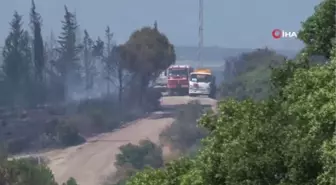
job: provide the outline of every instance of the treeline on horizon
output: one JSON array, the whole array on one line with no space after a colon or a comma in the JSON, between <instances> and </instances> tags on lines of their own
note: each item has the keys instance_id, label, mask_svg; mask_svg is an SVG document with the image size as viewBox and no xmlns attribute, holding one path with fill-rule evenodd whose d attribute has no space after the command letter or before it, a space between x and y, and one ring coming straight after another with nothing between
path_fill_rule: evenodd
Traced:
<instances>
[{"instance_id":1,"label":"treeline on horizon","mask_svg":"<svg viewBox=\"0 0 336 185\"><path fill-rule=\"evenodd\" d=\"M119 45L115 44L112 31L107 25L104 37L91 38L88 30L81 31L75 15L64 6L65 13L62 22L62 31L59 36L51 38L47 43L43 38L42 17L37 11L33 0L30 15L29 29L25 30L23 25L22 16L16 11L9 25L11 29L2 49L2 63L0 73L0 105L23 106L33 106L49 102L66 102L70 100L93 97L104 95L118 95L120 105L122 100L134 98L125 104L133 102L140 105L144 104L149 83L163 70L176 61L174 46L169 41L166 36L159 31L156 23L151 27L144 27L134 31L127 42ZM141 45L137 44L143 41L148 42ZM145 45L151 44L153 48L149 48ZM83 34L83 38L78 36Z\"/></svg>"}]
</instances>

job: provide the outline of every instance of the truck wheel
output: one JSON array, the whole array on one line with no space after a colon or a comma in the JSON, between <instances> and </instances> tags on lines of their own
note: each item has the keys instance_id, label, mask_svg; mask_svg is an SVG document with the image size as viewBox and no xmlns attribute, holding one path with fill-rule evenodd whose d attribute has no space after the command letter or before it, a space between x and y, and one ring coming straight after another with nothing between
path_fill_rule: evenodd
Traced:
<instances>
[{"instance_id":1,"label":"truck wheel","mask_svg":"<svg viewBox=\"0 0 336 185\"><path fill-rule=\"evenodd\" d=\"M184 93L183 89L178 89L177 92L177 96L183 96Z\"/></svg>"},{"instance_id":2,"label":"truck wheel","mask_svg":"<svg viewBox=\"0 0 336 185\"><path fill-rule=\"evenodd\" d=\"M187 96L189 93L189 89L183 89L182 92L182 96Z\"/></svg>"}]
</instances>

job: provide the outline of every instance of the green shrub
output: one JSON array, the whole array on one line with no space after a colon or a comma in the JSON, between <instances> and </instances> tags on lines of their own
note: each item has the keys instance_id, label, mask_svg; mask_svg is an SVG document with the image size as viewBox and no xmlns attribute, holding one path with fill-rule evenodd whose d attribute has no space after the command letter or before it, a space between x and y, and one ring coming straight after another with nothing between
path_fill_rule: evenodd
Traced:
<instances>
[{"instance_id":1,"label":"green shrub","mask_svg":"<svg viewBox=\"0 0 336 185\"><path fill-rule=\"evenodd\" d=\"M154 143L149 140L143 140L139 142L139 145L134 145L129 143L129 144L121 146L120 149L121 153L116 155L116 166L122 166L128 164L129 164L135 169L142 169L146 166L150 166L156 168L160 168L163 164L162 153L162 149Z\"/></svg>"},{"instance_id":2,"label":"green shrub","mask_svg":"<svg viewBox=\"0 0 336 185\"><path fill-rule=\"evenodd\" d=\"M68 182L61 184L64 185L78 185L76 181L73 177L71 177L66 181Z\"/></svg>"},{"instance_id":3,"label":"green shrub","mask_svg":"<svg viewBox=\"0 0 336 185\"><path fill-rule=\"evenodd\" d=\"M85 138L80 135L76 127L73 126L69 124L62 122L58 125L57 126L56 131L57 137L61 145L62 144L64 146L72 146L80 144L84 142L85 142Z\"/></svg>"},{"instance_id":4,"label":"green shrub","mask_svg":"<svg viewBox=\"0 0 336 185\"><path fill-rule=\"evenodd\" d=\"M157 145L149 140L141 140L138 145L130 144L131 143L121 146L120 149L121 153L116 155L116 160L115 164L117 168L117 172L109 176L102 185L125 185L126 181L132 176L136 174L139 170L143 170L146 167L159 168L163 166L162 149Z\"/></svg>"},{"instance_id":5,"label":"green shrub","mask_svg":"<svg viewBox=\"0 0 336 185\"><path fill-rule=\"evenodd\" d=\"M25 159L18 159L20 160L5 161L1 163L0 164L0 184L9 185L57 185L57 184L51 171L47 166L43 165L37 165L33 162L29 160Z\"/></svg>"},{"instance_id":6,"label":"green shrub","mask_svg":"<svg viewBox=\"0 0 336 185\"><path fill-rule=\"evenodd\" d=\"M205 137L207 133L205 129L197 126L197 121L205 111L204 107L197 101L193 101L185 105L182 105L177 112L173 124L168 127L160 133L160 142L163 144L168 144L173 147L173 148L183 152L188 152L189 148L196 144L200 139Z\"/></svg>"}]
</instances>

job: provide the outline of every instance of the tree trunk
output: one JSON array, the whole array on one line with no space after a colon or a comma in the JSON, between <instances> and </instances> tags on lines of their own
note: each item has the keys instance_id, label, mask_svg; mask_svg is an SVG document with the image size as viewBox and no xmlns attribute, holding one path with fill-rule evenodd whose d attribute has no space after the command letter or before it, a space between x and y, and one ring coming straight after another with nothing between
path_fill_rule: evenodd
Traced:
<instances>
[{"instance_id":1,"label":"tree trunk","mask_svg":"<svg viewBox=\"0 0 336 185\"><path fill-rule=\"evenodd\" d=\"M118 97L119 105L121 113L123 113L123 99L122 95L123 91L123 72L120 66L118 68L118 73L119 89Z\"/></svg>"},{"instance_id":2,"label":"tree trunk","mask_svg":"<svg viewBox=\"0 0 336 185\"><path fill-rule=\"evenodd\" d=\"M148 74L143 74L141 75L140 90L140 97L139 101L141 106L145 104L143 104L144 102L144 98L146 94L148 83L149 81Z\"/></svg>"},{"instance_id":3,"label":"tree trunk","mask_svg":"<svg viewBox=\"0 0 336 185\"><path fill-rule=\"evenodd\" d=\"M62 85L62 95L61 97L64 102L67 102L68 93L67 82L67 75L65 74L61 77L62 79L62 83L61 81Z\"/></svg>"}]
</instances>

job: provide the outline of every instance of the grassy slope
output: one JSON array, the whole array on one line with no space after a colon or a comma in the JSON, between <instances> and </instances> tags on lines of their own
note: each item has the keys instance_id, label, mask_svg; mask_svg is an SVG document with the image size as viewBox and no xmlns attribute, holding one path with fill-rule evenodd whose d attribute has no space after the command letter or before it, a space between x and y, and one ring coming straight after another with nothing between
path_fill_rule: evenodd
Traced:
<instances>
[{"instance_id":1,"label":"grassy slope","mask_svg":"<svg viewBox=\"0 0 336 185\"><path fill-rule=\"evenodd\" d=\"M224 81L221 87L221 97L223 98L232 97L238 99L244 99L248 97L252 97L253 99L260 100L264 99L268 95L269 91L269 87L271 71L270 66L276 66L283 62L284 56L278 54L274 52L261 50L262 51L255 51L250 53L244 54L241 58L242 61L236 66L238 73L233 79L232 81Z\"/></svg>"}]
</instances>

